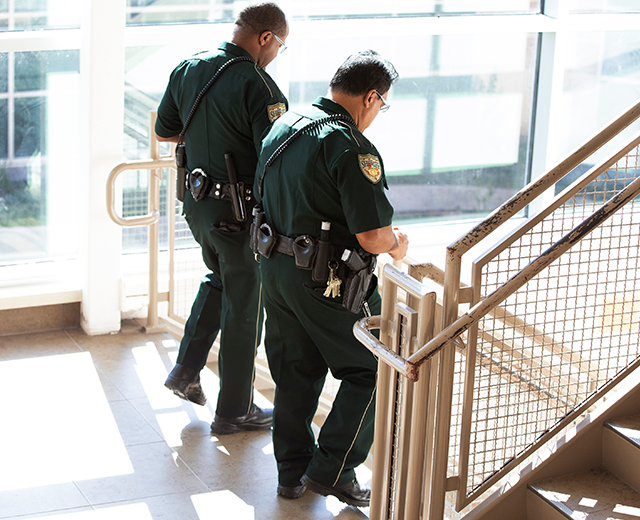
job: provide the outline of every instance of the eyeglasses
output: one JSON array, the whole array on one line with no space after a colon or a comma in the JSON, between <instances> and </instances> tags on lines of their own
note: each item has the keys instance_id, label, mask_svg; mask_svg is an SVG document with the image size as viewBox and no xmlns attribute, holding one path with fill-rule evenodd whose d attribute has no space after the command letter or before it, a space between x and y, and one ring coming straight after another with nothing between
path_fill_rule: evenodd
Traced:
<instances>
[{"instance_id":1,"label":"eyeglasses","mask_svg":"<svg viewBox=\"0 0 640 520\"><path fill-rule=\"evenodd\" d=\"M272 31L272 34L276 40L279 44L280 45L279 50L279 54L282 54L287 48L286 44L274 33Z\"/></svg>"},{"instance_id":2,"label":"eyeglasses","mask_svg":"<svg viewBox=\"0 0 640 520\"><path fill-rule=\"evenodd\" d=\"M380 108L380 112L385 112L389 109L391 105L388 103L386 101L380 93L376 90L375 92L382 102L383 104Z\"/></svg>"}]
</instances>

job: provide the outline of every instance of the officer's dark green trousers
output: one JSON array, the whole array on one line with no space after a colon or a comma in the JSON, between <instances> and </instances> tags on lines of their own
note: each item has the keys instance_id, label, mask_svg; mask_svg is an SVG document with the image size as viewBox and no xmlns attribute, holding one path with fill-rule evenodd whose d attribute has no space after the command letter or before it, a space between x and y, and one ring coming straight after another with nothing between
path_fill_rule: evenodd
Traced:
<instances>
[{"instance_id":1,"label":"officer's dark green trousers","mask_svg":"<svg viewBox=\"0 0 640 520\"><path fill-rule=\"evenodd\" d=\"M210 349L218 333L220 332L219 374L220 386L216 412L220 417L236 417L246 414L252 404L255 356L261 335L263 314L260 299L260 279L258 266L249 247L249 235L247 230L232 232L219 228L222 221L233 222L231 203L208 198L195 202L188 190L185 195L184 208L185 217L196 240L201 245L204 262L211 271L203 280L191 310L180 346L177 362L199 371L204 367Z\"/></svg>"},{"instance_id":2,"label":"officer's dark green trousers","mask_svg":"<svg viewBox=\"0 0 640 520\"><path fill-rule=\"evenodd\" d=\"M305 473L312 479L329 486L346 484L355 477L354 468L365 461L373 440L377 360L353 335L352 328L355 321L364 316L351 313L341 306L341 301L327 298L313 288L322 285L312 283L310 271L296 269L293 258L276 252L269 259L260 257L260 266L263 283L263 296L267 318L265 344L270 368L276 386L273 440L280 484L286 486L298 486L300 477ZM311 425L328 369L341 383L331 411L322 428L316 445ZM380 297L376 290L369 303L374 314L380 313Z\"/></svg>"}]
</instances>

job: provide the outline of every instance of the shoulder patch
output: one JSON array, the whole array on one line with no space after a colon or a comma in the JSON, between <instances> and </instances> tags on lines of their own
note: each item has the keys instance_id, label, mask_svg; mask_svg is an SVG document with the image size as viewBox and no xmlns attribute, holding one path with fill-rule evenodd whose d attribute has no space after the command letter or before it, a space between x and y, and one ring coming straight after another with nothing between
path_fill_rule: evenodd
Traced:
<instances>
[{"instance_id":1,"label":"shoulder patch","mask_svg":"<svg viewBox=\"0 0 640 520\"><path fill-rule=\"evenodd\" d=\"M272 124L276 120L282 115L286 112L286 105L281 102L272 105L268 105L267 109L268 113L269 120Z\"/></svg>"},{"instance_id":2,"label":"shoulder patch","mask_svg":"<svg viewBox=\"0 0 640 520\"><path fill-rule=\"evenodd\" d=\"M382 174L380 161L378 157L374 155L370 154L359 154L358 159L360 168L363 173L368 180L375 184L381 179Z\"/></svg>"}]
</instances>

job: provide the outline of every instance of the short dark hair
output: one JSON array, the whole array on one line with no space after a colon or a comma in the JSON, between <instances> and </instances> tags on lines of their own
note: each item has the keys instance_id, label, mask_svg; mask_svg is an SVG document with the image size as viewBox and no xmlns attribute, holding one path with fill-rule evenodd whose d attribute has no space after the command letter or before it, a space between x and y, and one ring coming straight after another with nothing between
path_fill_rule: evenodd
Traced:
<instances>
[{"instance_id":1,"label":"short dark hair","mask_svg":"<svg viewBox=\"0 0 640 520\"><path fill-rule=\"evenodd\" d=\"M267 31L271 31L283 38L286 33L287 23L285 15L278 5L272 2L266 2L260 4L248 6L242 10L239 14L235 24L250 30L259 35Z\"/></svg>"},{"instance_id":2,"label":"short dark hair","mask_svg":"<svg viewBox=\"0 0 640 520\"><path fill-rule=\"evenodd\" d=\"M400 77L393 65L373 50L365 50L352 55L340 66L331 81L330 86L331 90L353 96L358 96L366 93L373 89L383 94L389 91L392 84Z\"/></svg>"}]
</instances>

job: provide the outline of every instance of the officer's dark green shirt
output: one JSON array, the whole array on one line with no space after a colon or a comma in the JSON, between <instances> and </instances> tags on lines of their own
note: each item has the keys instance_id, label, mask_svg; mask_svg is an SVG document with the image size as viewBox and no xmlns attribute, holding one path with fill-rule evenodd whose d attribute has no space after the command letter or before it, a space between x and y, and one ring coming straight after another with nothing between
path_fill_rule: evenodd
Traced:
<instances>
[{"instance_id":1,"label":"officer's dark green shirt","mask_svg":"<svg viewBox=\"0 0 640 520\"><path fill-rule=\"evenodd\" d=\"M355 234L388 226L392 223L393 209L384 192L385 184L383 164L377 149L355 127L351 128L335 123L329 123L309 131L304 131L285 150L266 171L264 176L262 201L267 221L278 234L293 237L306 234L319 238L321 221L331 221L330 240L335 245L354 248L359 246ZM265 164L275 149L298 129L315 120L335 114L350 115L342 106L329 99L320 97L304 115L289 112L276 121L264 140L256 174L255 192Z\"/></svg>"},{"instance_id":2,"label":"officer's dark green shirt","mask_svg":"<svg viewBox=\"0 0 640 520\"><path fill-rule=\"evenodd\" d=\"M185 139L188 171L200 167L216 181L229 182L223 154L229 153L233 154L238 180L252 185L262 135L272 122L288 108L287 101L271 77L260 67L250 62L240 62L232 65L222 73L201 102L188 128ZM251 56L248 52L233 43L224 42L216 52L200 53L180 63L172 73L164 96L158 108L158 117L155 128L156 133L162 137L172 137L179 134L197 96L223 63L238 56Z\"/></svg>"}]
</instances>

